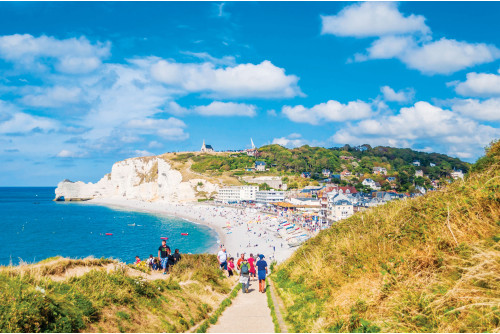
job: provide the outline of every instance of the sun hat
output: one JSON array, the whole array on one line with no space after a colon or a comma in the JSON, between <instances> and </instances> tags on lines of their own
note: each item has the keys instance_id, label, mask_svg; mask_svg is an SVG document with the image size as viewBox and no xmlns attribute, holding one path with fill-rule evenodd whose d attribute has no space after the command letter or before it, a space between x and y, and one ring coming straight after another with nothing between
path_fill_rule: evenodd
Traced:
<instances>
[{"instance_id":1,"label":"sun hat","mask_svg":"<svg viewBox=\"0 0 500 334\"><path fill-rule=\"evenodd\" d=\"M259 257L261 259L263 259L265 256L262 254L260 254Z\"/></svg>"}]
</instances>

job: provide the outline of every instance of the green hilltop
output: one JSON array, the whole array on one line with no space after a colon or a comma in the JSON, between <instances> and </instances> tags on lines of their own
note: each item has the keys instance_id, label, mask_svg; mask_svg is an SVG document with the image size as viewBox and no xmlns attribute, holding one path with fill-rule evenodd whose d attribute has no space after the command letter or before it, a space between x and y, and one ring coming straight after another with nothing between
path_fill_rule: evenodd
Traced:
<instances>
[{"instance_id":1,"label":"green hilltop","mask_svg":"<svg viewBox=\"0 0 500 334\"><path fill-rule=\"evenodd\" d=\"M464 180L457 181L439 191L432 192L420 198L394 202L359 213L321 232L301 246L287 261L274 268L272 277L278 292L284 303L284 317L292 332L499 332L500 325L500 141L488 147L486 156L478 160ZM410 151L406 161L414 158ZM417 157L423 161L426 155ZM446 162L450 158L442 157Z\"/></svg>"},{"instance_id":2,"label":"green hilltop","mask_svg":"<svg viewBox=\"0 0 500 334\"><path fill-rule=\"evenodd\" d=\"M326 177L321 173L326 169L333 174L339 174L343 171L349 171L353 177L340 179L332 178L332 182L355 186L362 191L361 179L369 177L382 184L382 190L394 189L403 192L414 190L414 185L432 188L431 181L436 180L442 184L447 179L451 179L452 170L461 170L465 174L470 168L470 164L443 154L421 152L412 150L380 146L374 147L367 145L352 147L348 145L337 148L312 147L305 145L297 148L289 149L276 144L264 146L258 149L257 157L238 152L230 153L206 154L182 153L170 158L174 161L191 162L190 169L197 173L216 177L224 175L236 178L243 176L282 176L290 189L303 187L309 185L316 185ZM256 161L264 161L266 165L266 172L246 171L253 166ZM386 175L373 175L373 167L384 167L387 171ZM310 173L310 180L300 180L299 175L304 172ZM396 181L391 184L385 180L390 176L396 177ZM424 177L414 175L417 170L422 170ZM418 161L421 165L416 167L413 163Z\"/></svg>"}]
</instances>

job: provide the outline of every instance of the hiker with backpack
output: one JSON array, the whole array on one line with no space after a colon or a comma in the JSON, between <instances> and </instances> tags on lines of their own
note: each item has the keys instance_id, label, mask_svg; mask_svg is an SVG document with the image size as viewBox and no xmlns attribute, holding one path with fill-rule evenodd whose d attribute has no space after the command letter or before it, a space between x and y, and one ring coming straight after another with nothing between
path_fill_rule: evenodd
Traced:
<instances>
[{"instance_id":1,"label":"hiker with backpack","mask_svg":"<svg viewBox=\"0 0 500 334\"><path fill-rule=\"evenodd\" d=\"M258 270L259 288L259 292L265 293L266 285L266 275L268 272L267 266L267 262L264 260L264 255L260 254L259 257L260 259L256 264Z\"/></svg>"},{"instance_id":2,"label":"hiker with backpack","mask_svg":"<svg viewBox=\"0 0 500 334\"><path fill-rule=\"evenodd\" d=\"M250 265L246 259L245 260L243 255L243 260L241 261L240 268L240 282L242 286L243 293L248 293L249 286L250 280Z\"/></svg>"}]
</instances>

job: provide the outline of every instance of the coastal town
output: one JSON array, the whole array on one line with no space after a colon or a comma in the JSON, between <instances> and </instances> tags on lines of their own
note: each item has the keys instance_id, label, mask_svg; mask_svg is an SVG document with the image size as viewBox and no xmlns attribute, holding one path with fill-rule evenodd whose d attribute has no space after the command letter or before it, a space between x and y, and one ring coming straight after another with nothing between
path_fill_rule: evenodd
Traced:
<instances>
[{"instance_id":1,"label":"coastal town","mask_svg":"<svg viewBox=\"0 0 500 334\"><path fill-rule=\"evenodd\" d=\"M322 168L321 173L301 172L300 177L307 185L301 188L289 189L284 176L267 176L274 165L269 166L265 161L259 159L259 152L251 139L251 149L235 151L255 158L254 165L244 167L246 173L255 173L255 176L242 178L247 185L231 186L224 186L218 189L217 195L205 204L221 205L239 208L253 208L265 213L276 216L281 225L274 229L278 229L276 235L285 239L290 247L298 246L306 240L339 221L350 217L355 213L396 200L404 200L425 195L428 191L434 191L442 187L442 182L450 183L454 180L465 178L462 170L453 168L448 177L442 180L430 178L425 173L421 161L417 160L412 161L411 165L414 169L412 191L400 192L396 190L398 175L385 167L379 166L373 166L370 173L355 173L347 169L345 164L342 165L343 169L340 173L335 173L326 168ZM339 158L354 167L361 162L352 155L343 155ZM206 145L204 140L200 152L204 154L215 154L216 152L211 145ZM429 168L437 167L435 162L429 162ZM355 149L363 150L362 146Z\"/></svg>"}]
</instances>

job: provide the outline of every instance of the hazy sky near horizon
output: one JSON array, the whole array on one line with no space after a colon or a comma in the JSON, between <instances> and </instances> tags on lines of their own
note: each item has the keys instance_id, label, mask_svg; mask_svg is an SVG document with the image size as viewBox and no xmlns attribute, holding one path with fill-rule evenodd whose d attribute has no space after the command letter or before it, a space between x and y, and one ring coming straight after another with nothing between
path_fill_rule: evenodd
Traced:
<instances>
[{"instance_id":1,"label":"hazy sky near horizon","mask_svg":"<svg viewBox=\"0 0 500 334\"><path fill-rule=\"evenodd\" d=\"M217 150L249 148L251 137L257 146L273 143L294 147L306 144L327 147L364 144L403 147L429 152L440 152L472 162L483 154L483 147L500 136L500 3L496 2L227 2L0 2L0 186L56 185L63 178L94 182L111 170L112 163L126 158L175 151L199 150L203 139Z\"/></svg>"}]
</instances>

